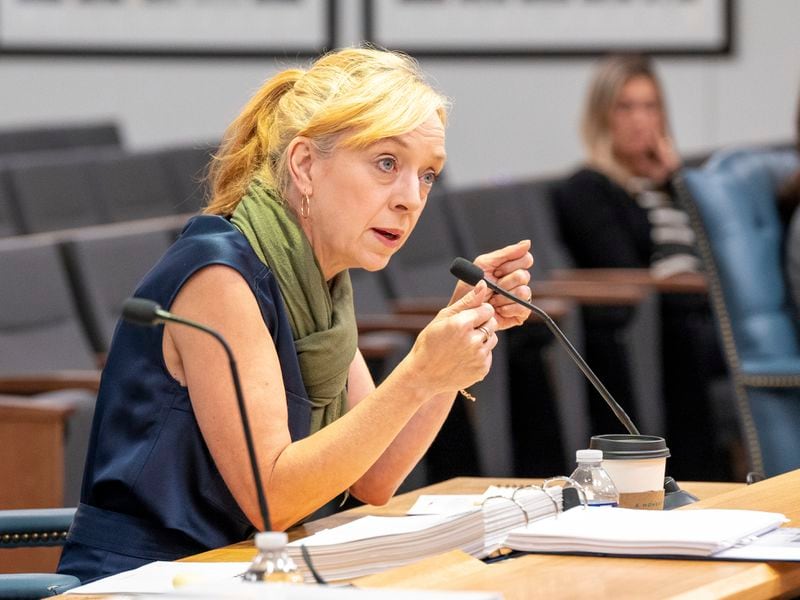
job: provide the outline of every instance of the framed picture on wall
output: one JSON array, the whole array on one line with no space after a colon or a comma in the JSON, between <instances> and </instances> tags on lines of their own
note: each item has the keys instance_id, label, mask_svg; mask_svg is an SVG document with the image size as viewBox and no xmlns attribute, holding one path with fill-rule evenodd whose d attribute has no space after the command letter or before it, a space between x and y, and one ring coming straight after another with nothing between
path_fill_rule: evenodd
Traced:
<instances>
[{"instance_id":1,"label":"framed picture on wall","mask_svg":"<svg viewBox=\"0 0 800 600\"><path fill-rule=\"evenodd\" d=\"M414 56L475 57L591 56L613 52L633 51L664 55L702 55L731 53L732 44L733 0L363 0L365 39L384 47L408 52Z\"/></svg>"},{"instance_id":2,"label":"framed picture on wall","mask_svg":"<svg viewBox=\"0 0 800 600\"><path fill-rule=\"evenodd\" d=\"M271 56L314 56L335 46L337 0L0 0L0 54L176 56L222 57Z\"/></svg>"}]
</instances>

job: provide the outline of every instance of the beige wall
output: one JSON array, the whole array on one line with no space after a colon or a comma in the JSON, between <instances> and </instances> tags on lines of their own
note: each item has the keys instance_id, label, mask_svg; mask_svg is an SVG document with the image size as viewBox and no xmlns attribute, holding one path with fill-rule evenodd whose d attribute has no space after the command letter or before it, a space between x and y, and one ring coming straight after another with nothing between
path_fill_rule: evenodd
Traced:
<instances>
[{"instance_id":1,"label":"beige wall","mask_svg":"<svg viewBox=\"0 0 800 600\"><path fill-rule=\"evenodd\" d=\"M81 59L77 58L0 57L0 127L39 122L112 118L120 122L128 147L137 148L215 139L260 82L279 67L274 60ZM423 60L424 68L454 101L448 144L450 182L457 186L563 171L572 167L582 158L577 127L585 86L594 61L588 59L446 60ZM681 151L693 152L721 145L791 139L800 83L800 3L795 0L737 0L735 54L729 57L662 59L656 62L665 84L676 138ZM360 0L339 0L345 14L339 31L342 43L358 42Z\"/></svg>"}]
</instances>

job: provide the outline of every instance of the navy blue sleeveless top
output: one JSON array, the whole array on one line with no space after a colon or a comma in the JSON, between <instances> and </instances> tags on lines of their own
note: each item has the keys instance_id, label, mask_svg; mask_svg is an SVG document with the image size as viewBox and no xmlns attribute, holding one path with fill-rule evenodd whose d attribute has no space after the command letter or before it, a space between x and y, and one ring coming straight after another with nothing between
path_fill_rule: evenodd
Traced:
<instances>
[{"instance_id":1,"label":"navy blue sleeveless top","mask_svg":"<svg viewBox=\"0 0 800 600\"><path fill-rule=\"evenodd\" d=\"M84 582L142 565L153 560L170 560L244 540L255 531L224 483L204 441L194 415L187 388L180 385L168 372L162 354L163 325L151 328L120 322L117 326L100 385L82 487L81 501L59 563L59 572L75 575ZM311 407L302 379L291 330L276 280L270 270L256 256L244 236L223 217L201 216L191 219L182 234L140 284L133 295L154 300L165 308L170 307L182 285L198 270L210 265L225 265L237 270L251 287L277 350L286 392L289 430L293 441L309 435Z\"/></svg>"}]
</instances>

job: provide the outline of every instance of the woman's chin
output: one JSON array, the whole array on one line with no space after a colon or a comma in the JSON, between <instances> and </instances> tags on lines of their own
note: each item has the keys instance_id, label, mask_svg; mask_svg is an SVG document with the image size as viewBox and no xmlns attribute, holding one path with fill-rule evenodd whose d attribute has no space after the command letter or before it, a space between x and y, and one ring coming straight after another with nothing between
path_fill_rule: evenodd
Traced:
<instances>
[{"instance_id":1,"label":"woman's chin","mask_svg":"<svg viewBox=\"0 0 800 600\"><path fill-rule=\"evenodd\" d=\"M372 272L378 271L384 269L387 265L391 256L370 256L359 265L359 268Z\"/></svg>"}]
</instances>

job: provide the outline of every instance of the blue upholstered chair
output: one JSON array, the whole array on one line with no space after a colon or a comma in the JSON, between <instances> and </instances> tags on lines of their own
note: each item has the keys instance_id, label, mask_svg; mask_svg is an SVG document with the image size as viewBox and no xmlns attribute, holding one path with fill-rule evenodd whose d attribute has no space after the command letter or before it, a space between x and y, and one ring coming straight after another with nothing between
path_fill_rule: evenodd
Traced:
<instances>
[{"instance_id":1,"label":"blue upholstered chair","mask_svg":"<svg viewBox=\"0 0 800 600\"><path fill-rule=\"evenodd\" d=\"M745 149L717 152L702 169L685 169L679 181L679 196L689 214L698 237L698 247L708 275L711 299L725 355L733 380L738 417L752 469L772 475L800 467L800 342L788 295L783 268L783 229L776 207L776 192L782 181L798 167L798 157L794 151Z\"/></svg>"},{"instance_id":2,"label":"blue upholstered chair","mask_svg":"<svg viewBox=\"0 0 800 600\"><path fill-rule=\"evenodd\" d=\"M63 545L75 512L74 508L55 509L7 510L0 511L0 548L37 547ZM31 599L58 595L81 584L74 576L47 573L0 574L0 598Z\"/></svg>"}]
</instances>

